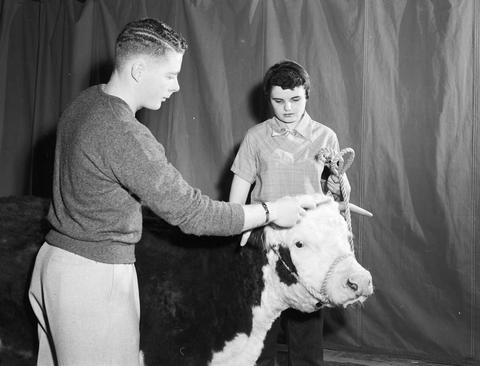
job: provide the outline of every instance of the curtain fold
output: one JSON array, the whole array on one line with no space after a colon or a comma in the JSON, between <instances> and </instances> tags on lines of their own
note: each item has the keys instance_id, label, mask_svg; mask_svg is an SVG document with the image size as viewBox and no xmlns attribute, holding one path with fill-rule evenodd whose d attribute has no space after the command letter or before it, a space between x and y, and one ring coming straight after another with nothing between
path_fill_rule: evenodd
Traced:
<instances>
[{"instance_id":1,"label":"curtain fold","mask_svg":"<svg viewBox=\"0 0 480 366\"><path fill-rule=\"evenodd\" d=\"M369 335L367 343L371 348L382 348L391 342L379 333L381 328L397 340L396 352L406 351L428 357L433 354L470 355L473 340L470 336L472 327L477 327L468 316L473 298L466 290L476 283L471 271L475 264L475 257L471 255L474 247L474 234L472 197L479 193L471 184L473 161L471 152L476 141L472 140L473 66L475 61L472 46L473 42L474 2L465 1L445 2L427 2L395 1L382 8L373 2L367 3L366 49L365 102L369 109L365 114L365 126L371 139L362 155L370 157L364 186L376 188L365 192L365 201L373 205L379 221L366 221L365 249L376 279L376 303L364 310L363 332ZM378 322L379 318L388 319L388 323ZM421 286L410 286L421 281Z\"/></svg>"},{"instance_id":2,"label":"curtain fold","mask_svg":"<svg viewBox=\"0 0 480 366\"><path fill-rule=\"evenodd\" d=\"M33 194L46 197L50 195L56 125L61 112L80 91L91 85L107 81L111 71L116 36L128 21L148 16L159 18L181 32L189 43L179 80L181 89L158 111L140 111L137 116L165 146L168 157L190 183L214 198L227 199L231 179L230 164L247 129L267 118L270 112L260 86L267 67L285 58L296 60L308 69L313 83L307 110L313 118L336 130L341 147L353 147L357 158L348 173L352 188L352 201L374 212L374 218L352 217L357 259L373 273L375 293L362 308L328 310L325 334L327 347L389 353L462 364L467 361L480 361L480 251L477 244L480 237L480 156L478 145L480 138L480 4L474 0L261 0L59 0L25 1L3 0L0 9L0 196Z\"/></svg>"}]
</instances>

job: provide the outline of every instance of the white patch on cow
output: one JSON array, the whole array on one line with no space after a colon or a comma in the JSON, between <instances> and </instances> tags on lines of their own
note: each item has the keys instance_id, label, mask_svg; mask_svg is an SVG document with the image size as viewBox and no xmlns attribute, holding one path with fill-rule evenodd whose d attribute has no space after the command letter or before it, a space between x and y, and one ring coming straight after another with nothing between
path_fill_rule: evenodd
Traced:
<instances>
[{"instance_id":1,"label":"white patch on cow","mask_svg":"<svg viewBox=\"0 0 480 366\"><path fill-rule=\"evenodd\" d=\"M282 300L281 291L279 291L280 283L274 270L277 259L271 251L267 255L269 264L265 265L262 269L265 286L261 296L261 304L252 308L252 330L249 337L244 333L237 334L233 340L227 342L223 350L214 354L210 366L245 366L254 365L260 354L263 347L264 339L274 320L278 318L281 312L289 306Z\"/></svg>"}]
</instances>

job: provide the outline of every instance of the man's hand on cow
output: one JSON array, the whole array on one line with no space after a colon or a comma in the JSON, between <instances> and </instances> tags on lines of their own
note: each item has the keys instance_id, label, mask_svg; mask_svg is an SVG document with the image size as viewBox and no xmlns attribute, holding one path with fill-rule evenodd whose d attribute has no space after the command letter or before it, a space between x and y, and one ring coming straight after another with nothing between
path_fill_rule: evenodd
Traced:
<instances>
[{"instance_id":1,"label":"man's hand on cow","mask_svg":"<svg viewBox=\"0 0 480 366\"><path fill-rule=\"evenodd\" d=\"M267 202L266 207L268 211L268 217L264 224L272 223L281 227L291 227L298 223L305 214L307 209L312 209L329 199L322 193L316 193L314 194L310 194L300 195L292 197L288 196L283 197L275 201ZM251 228L259 226L257 225L252 225L252 223L249 219L249 223L245 224L240 244L242 247L246 244L251 233ZM259 205L246 205L248 206L243 206L246 211L250 211L249 206L261 206ZM258 211L267 216L263 209ZM248 212L245 217L249 217Z\"/></svg>"},{"instance_id":2,"label":"man's hand on cow","mask_svg":"<svg viewBox=\"0 0 480 366\"><path fill-rule=\"evenodd\" d=\"M297 223L304 214L304 210L297 199L289 196L286 196L281 198L274 201L268 202L268 206L270 211L270 218L269 222L277 225L281 227L291 227Z\"/></svg>"},{"instance_id":3,"label":"man's hand on cow","mask_svg":"<svg viewBox=\"0 0 480 366\"><path fill-rule=\"evenodd\" d=\"M299 195L294 197L286 196L279 199L261 204L242 205L245 216L242 232L270 223L274 224L281 227L291 227L300 221L302 217L306 215L306 210L315 208L323 202L329 199L322 193ZM248 235L245 235L242 242L246 242Z\"/></svg>"},{"instance_id":4,"label":"man's hand on cow","mask_svg":"<svg viewBox=\"0 0 480 366\"><path fill-rule=\"evenodd\" d=\"M300 195L292 197L288 196L283 197L275 201L269 203L269 207L271 207L270 222L282 227L291 227L300 221L302 217L306 215L306 210L314 208L326 200L325 195L318 193L314 194L310 194Z\"/></svg>"}]
</instances>

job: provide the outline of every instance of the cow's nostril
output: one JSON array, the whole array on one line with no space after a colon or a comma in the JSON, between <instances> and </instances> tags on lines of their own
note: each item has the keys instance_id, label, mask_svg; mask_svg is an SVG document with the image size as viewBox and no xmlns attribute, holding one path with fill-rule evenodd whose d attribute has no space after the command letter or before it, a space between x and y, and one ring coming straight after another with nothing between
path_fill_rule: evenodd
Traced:
<instances>
[{"instance_id":1,"label":"cow's nostril","mask_svg":"<svg viewBox=\"0 0 480 366\"><path fill-rule=\"evenodd\" d=\"M358 289L358 285L350 280L349 278L347 281L348 288L349 287L354 291L356 292Z\"/></svg>"}]
</instances>

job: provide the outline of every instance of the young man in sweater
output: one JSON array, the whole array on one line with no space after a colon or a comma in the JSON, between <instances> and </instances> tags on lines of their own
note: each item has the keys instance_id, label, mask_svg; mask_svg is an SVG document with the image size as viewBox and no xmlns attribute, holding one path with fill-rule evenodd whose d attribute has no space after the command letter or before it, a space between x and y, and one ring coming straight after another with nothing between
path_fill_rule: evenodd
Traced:
<instances>
[{"instance_id":1,"label":"young man in sweater","mask_svg":"<svg viewBox=\"0 0 480 366\"><path fill-rule=\"evenodd\" d=\"M157 109L179 88L177 77L180 71L183 55L187 47L185 40L170 27L154 19L145 19L127 24L117 39L114 71L108 83L91 87L80 94L63 113L58 125L52 200L48 218L52 228L37 256L29 291L29 299L38 320L39 347L37 365L139 365L139 302L134 251L136 242L140 239L142 226L141 204L147 205L158 215L187 233L213 235L232 235L271 222L281 226L292 226L305 213L304 209L315 207L314 196L286 197L265 204L245 205L214 201L190 186L166 159L163 147L145 126L135 118L135 112L142 108Z\"/></svg>"}]
</instances>

